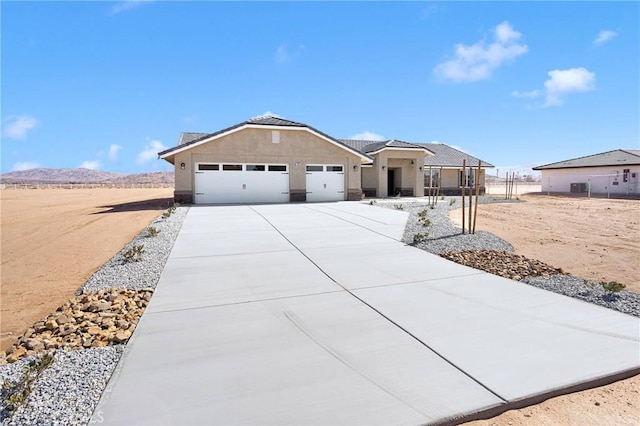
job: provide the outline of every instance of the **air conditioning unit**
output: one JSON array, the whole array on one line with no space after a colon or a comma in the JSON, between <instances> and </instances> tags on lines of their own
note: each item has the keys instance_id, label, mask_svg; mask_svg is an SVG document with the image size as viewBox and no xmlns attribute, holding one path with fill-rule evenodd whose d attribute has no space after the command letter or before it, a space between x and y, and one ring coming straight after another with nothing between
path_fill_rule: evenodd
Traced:
<instances>
[{"instance_id":1,"label":"air conditioning unit","mask_svg":"<svg viewBox=\"0 0 640 426\"><path fill-rule=\"evenodd\" d=\"M587 193L588 191L587 183L571 183L570 186L570 192L573 193Z\"/></svg>"}]
</instances>

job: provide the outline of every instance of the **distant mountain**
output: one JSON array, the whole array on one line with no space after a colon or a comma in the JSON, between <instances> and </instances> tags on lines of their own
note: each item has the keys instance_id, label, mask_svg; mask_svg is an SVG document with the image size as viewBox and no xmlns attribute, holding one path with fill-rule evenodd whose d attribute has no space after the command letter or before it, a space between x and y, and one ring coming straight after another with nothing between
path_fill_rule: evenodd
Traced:
<instances>
[{"instance_id":1,"label":"distant mountain","mask_svg":"<svg viewBox=\"0 0 640 426\"><path fill-rule=\"evenodd\" d=\"M103 183L126 184L160 184L165 185L174 183L174 172L170 171L162 172L154 172L131 174L122 174L82 168L68 169L37 168L21 171L16 171L0 174L0 182L5 184L20 183Z\"/></svg>"}]
</instances>

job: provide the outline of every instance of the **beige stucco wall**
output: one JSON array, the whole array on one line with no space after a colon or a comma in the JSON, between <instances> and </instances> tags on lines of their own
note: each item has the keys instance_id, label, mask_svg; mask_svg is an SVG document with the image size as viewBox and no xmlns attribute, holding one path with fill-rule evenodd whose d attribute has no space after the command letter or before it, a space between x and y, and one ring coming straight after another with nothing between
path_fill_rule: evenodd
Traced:
<instances>
[{"instance_id":1,"label":"beige stucco wall","mask_svg":"<svg viewBox=\"0 0 640 426\"><path fill-rule=\"evenodd\" d=\"M461 171L461 167L460 169L442 169L441 184L441 188L457 189L460 188L459 181L459 172ZM478 182L481 188L485 186L485 182L486 170L481 168L480 172ZM434 167L432 171L441 170L438 168ZM427 175L429 172L428 167L425 171ZM474 171L478 169L475 167Z\"/></svg>"},{"instance_id":2,"label":"beige stucco wall","mask_svg":"<svg viewBox=\"0 0 640 426\"><path fill-rule=\"evenodd\" d=\"M305 130L279 130L279 143L272 143L272 129L246 128L176 154L174 158L175 170L175 192L193 192L194 182L194 165L199 162L234 163L265 163L288 164L290 173L290 191L306 191L306 164L326 164L343 165L345 169L345 199L350 191L361 191L361 158ZM180 169L180 163L185 163L185 170Z\"/></svg>"},{"instance_id":3,"label":"beige stucco wall","mask_svg":"<svg viewBox=\"0 0 640 426\"><path fill-rule=\"evenodd\" d=\"M384 197L396 195L388 193L388 181L387 183L388 171L390 168L399 169L399 173L396 173L396 186L405 189L413 189L415 196L424 196L424 178L423 171L419 168L424 164L425 152L420 150L385 149L374 155L374 164L372 168L363 169L363 188L377 188L377 197ZM411 164L412 159L414 164Z\"/></svg>"}]
</instances>

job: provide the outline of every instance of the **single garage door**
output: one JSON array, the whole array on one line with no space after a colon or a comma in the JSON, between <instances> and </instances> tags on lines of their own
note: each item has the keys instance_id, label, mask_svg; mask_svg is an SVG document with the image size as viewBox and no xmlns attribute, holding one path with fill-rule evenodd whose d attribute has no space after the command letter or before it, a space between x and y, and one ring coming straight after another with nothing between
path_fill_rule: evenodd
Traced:
<instances>
[{"instance_id":1,"label":"single garage door","mask_svg":"<svg viewBox=\"0 0 640 426\"><path fill-rule=\"evenodd\" d=\"M258 164L196 163L195 168L195 204L224 203L280 203L289 201L289 176L288 165L280 164Z\"/></svg>"},{"instance_id":2,"label":"single garage door","mask_svg":"<svg viewBox=\"0 0 640 426\"><path fill-rule=\"evenodd\" d=\"M339 201L344 200L344 166L340 165L328 165L306 165L306 200L311 202L326 201Z\"/></svg>"}]
</instances>

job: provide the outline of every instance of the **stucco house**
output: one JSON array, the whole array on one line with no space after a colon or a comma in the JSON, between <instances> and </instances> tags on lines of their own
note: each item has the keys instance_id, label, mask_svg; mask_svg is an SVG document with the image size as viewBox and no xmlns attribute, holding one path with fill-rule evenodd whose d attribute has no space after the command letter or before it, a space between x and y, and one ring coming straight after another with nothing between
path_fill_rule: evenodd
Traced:
<instances>
[{"instance_id":1,"label":"stucco house","mask_svg":"<svg viewBox=\"0 0 640 426\"><path fill-rule=\"evenodd\" d=\"M640 150L625 149L614 150L534 167L533 170L542 171L542 192L571 193L613 194L624 195L640 195Z\"/></svg>"},{"instance_id":2,"label":"stucco house","mask_svg":"<svg viewBox=\"0 0 640 426\"><path fill-rule=\"evenodd\" d=\"M426 145L393 140L383 141L363 141L334 138L306 124L280 118L267 116L254 118L213 133L182 133L178 145L158 153L159 158L167 161L175 166L175 186L174 197L177 202L202 204L215 203L236 203L359 200L366 196L386 197L400 194L420 197L424 195L425 181L425 162L436 154ZM446 150L439 144L432 144L434 150ZM483 187L484 173L480 173Z\"/></svg>"}]
</instances>

